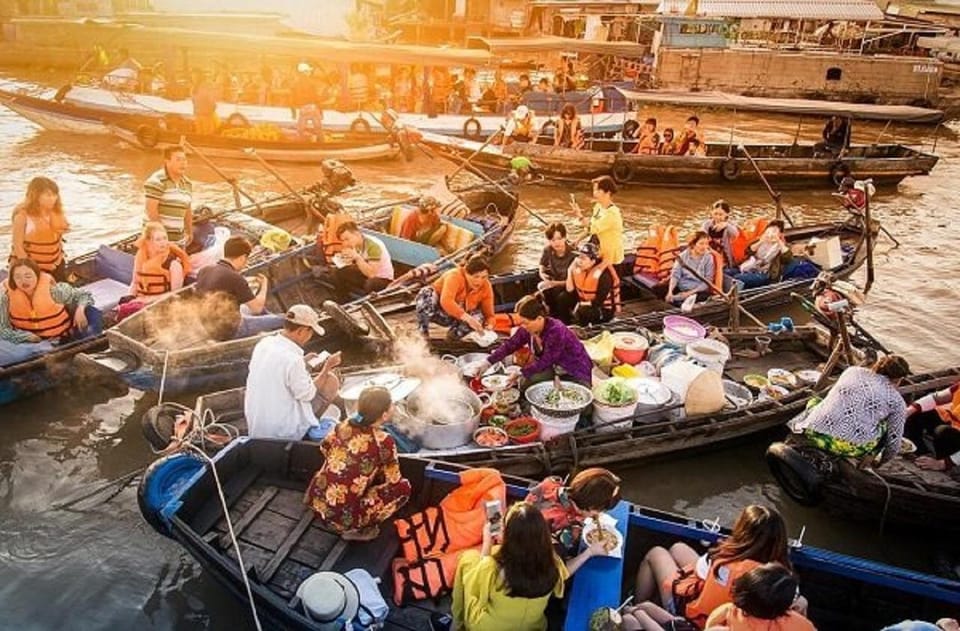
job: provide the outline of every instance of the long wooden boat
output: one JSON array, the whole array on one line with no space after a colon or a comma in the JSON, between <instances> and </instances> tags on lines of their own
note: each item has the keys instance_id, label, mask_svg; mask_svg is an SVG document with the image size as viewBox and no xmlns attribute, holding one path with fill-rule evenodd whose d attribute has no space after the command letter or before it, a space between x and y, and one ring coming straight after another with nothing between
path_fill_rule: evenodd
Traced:
<instances>
[{"instance_id":1,"label":"long wooden boat","mask_svg":"<svg viewBox=\"0 0 960 631\"><path fill-rule=\"evenodd\" d=\"M156 390L163 386L166 392L237 385L245 377L250 354L260 336L224 341L213 341L202 326L197 311L182 307L193 303L193 288L189 286L179 292L153 304L125 320L106 334L111 349L103 353L81 356L85 363L98 365L116 373L129 384L141 389ZM461 257L473 252L498 253L509 241L516 224L518 199L504 189L489 187L470 187L456 194L443 186L433 190L440 203L447 229L442 243L436 248L398 238L403 217L414 210L414 205L401 203L386 212L378 222L361 229L382 240L390 253L397 277L418 267L440 261L440 270L455 263L443 256L447 252L457 252ZM327 350L375 351L393 336L381 318L397 308L408 312L422 280L413 276L408 283L386 291L372 303L359 295L351 308L356 320L330 302L335 294L332 284L316 279L311 265L305 265L305 257L319 254L315 243L309 243L250 271L267 275L271 283L266 307L272 313L284 313L291 304L304 303L323 308L328 317L323 321L326 335L313 340L312 344Z\"/></svg>"},{"instance_id":2,"label":"long wooden boat","mask_svg":"<svg viewBox=\"0 0 960 631\"><path fill-rule=\"evenodd\" d=\"M76 355L99 350L106 346L105 333L82 340L61 345L53 345L47 342L29 345L2 343L8 345L7 351L21 359L0 366L0 405L8 403L48 390L74 374L70 363ZM67 274L73 284L90 292L94 297L94 305L105 314L117 306L119 299L129 293L136 245L139 235L133 235L108 245L102 245L96 250L67 261ZM273 225L243 212L224 212L211 217L197 216L197 229L211 231L218 227L226 228L233 234L240 234L256 241ZM258 212L260 216L272 220L303 215L305 202L301 199L282 198L261 204ZM267 251L259 251L251 260L251 264L259 266L272 258ZM105 326L112 324L107 317Z\"/></svg>"},{"instance_id":3,"label":"long wooden boat","mask_svg":"<svg viewBox=\"0 0 960 631\"><path fill-rule=\"evenodd\" d=\"M492 175L503 176L511 171L510 161L517 156L528 157L547 182L584 184L599 176L610 176L623 186L753 186L763 182L739 147L721 143L708 143L706 156L679 156L641 155L632 152L636 145L635 141L593 138L584 149L577 150L527 143L516 143L505 146L423 132L422 141L456 163L471 156L471 166ZM869 178L879 185L895 185L908 176L929 174L938 161L939 157L899 144L853 146L840 158L817 154L813 145L742 145L769 181L779 187L835 187L843 177Z\"/></svg>"},{"instance_id":4,"label":"long wooden boat","mask_svg":"<svg viewBox=\"0 0 960 631\"><path fill-rule=\"evenodd\" d=\"M396 158L401 154L402 148L396 137L385 133L364 132L325 133L323 142L310 142L301 140L261 139L249 137L209 134L183 133L173 130L162 129L155 124L146 123L132 124L127 123L109 127L111 131L118 139L143 150L161 150L168 147L182 145L183 138L210 158L257 160L248 150L253 148L260 157L271 162L317 164L329 159L334 159L344 162L374 161Z\"/></svg>"},{"instance_id":5,"label":"long wooden boat","mask_svg":"<svg viewBox=\"0 0 960 631\"><path fill-rule=\"evenodd\" d=\"M818 449L799 435L793 434L784 442L773 443L767 451L767 462L775 478L790 498L805 506L821 506L832 513L851 519L893 524L909 528L956 533L960 532L960 487L956 478L945 472L923 470L916 466L912 455L902 455L879 467L864 470L853 460L833 456ZM960 380L960 367L952 367L932 374L925 380L914 380L899 388L908 401L950 386Z\"/></svg>"},{"instance_id":6,"label":"long wooden boat","mask_svg":"<svg viewBox=\"0 0 960 631\"><path fill-rule=\"evenodd\" d=\"M316 629L296 595L300 583L318 571L346 572L359 567L381 579L380 590L388 603L393 590L391 564L400 554L400 543L393 525L385 523L377 540L364 543L344 541L302 501L304 490L323 460L315 443L240 439L218 454L210 467L194 456L182 453L156 461L143 476L137 496L144 519L160 533L176 541L233 595L254 608L265 628ZM908 618L936 619L953 613L960 602L960 583L802 545L791 549L791 559L798 572L803 593L809 601L809 617L821 629L872 630ZM572 578L565 595L565 612L554 615L551 628L583 631L595 609L618 606L633 587L634 570L650 547L684 541L700 549L728 533L711 531L695 518L667 513L622 501L611 512L624 539L624 558L600 557L590 559ZM434 506L459 484L464 467L401 456L401 471L414 490L401 514L405 515ZM390 608L385 629L428 629L430 613L450 610L449 596ZM531 479L506 477L508 501L520 501L535 482ZM244 563L241 570L228 529L213 470L214 466ZM248 602L242 576L247 576L253 603Z\"/></svg>"}]
</instances>

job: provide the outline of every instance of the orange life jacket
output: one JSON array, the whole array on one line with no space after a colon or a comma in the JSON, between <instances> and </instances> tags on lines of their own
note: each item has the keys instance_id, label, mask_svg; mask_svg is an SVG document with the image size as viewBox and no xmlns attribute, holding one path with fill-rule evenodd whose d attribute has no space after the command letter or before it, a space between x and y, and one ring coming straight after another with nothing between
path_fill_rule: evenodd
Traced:
<instances>
[{"instance_id":1,"label":"orange life jacket","mask_svg":"<svg viewBox=\"0 0 960 631\"><path fill-rule=\"evenodd\" d=\"M936 407L936 411L942 420L960 431L960 389L956 390L950 403L942 405Z\"/></svg>"},{"instance_id":2,"label":"orange life jacket","mask_svg":"<svg viewBox=\"0 0 960 631\"><path fill-rule=\"evenodd\" d=\"M51 290L56 281L51 275L45 272L41 272L36 289L32 298L20 289L8 288L9 314L11 323L15 328L30 332L44 339L53 339L61 336L70 330L72 322L69 312L65 306L54 301L51 294Z\"/></svg>"},{"instance_id":3,"label":"orange life jacket","mask_svg":"<svg viewBox=\"0 0 960 631\"><path fill-rule=\"evenodd\" d=\"M492 323L493 330L499 333L510 333L512 329L520 325L519 316L513 313L498 313L494 315Z\"/></svg>"},{"instance_id":4,"label":"orange life jacket","mask_svg":"<svg viewBox=\"0 0 960 631\"><path fill-rule=\"evenodd\" d=\"M724 264L725 262L723 254L711 248L709 251L714 261L714 274L712 279L707 279L712 281L714 286L718 289L723 290L724 272Z\"/></svg>"},{"instance_id":5,"label":"orange life jacket","mask_svg":"<svg viewBox=\"0 0 960 631\"><path fill-rule=\"evenodd\" d=\"M649 227L648 235L637 248L633 272L653 277L662 282L669 278L678 253L679 245L678 229L674 226L667 226L656 224Z\"/></svg>"},{"instance_id":6,"label":"orange life jacket","mask_svg":"<svg viewBox=\"0 0 960 631\"><path fill-rule=\"evenodd\" d=\"M331 213L326 216L324 220L324 230L322 242L323 254L327 262L330 263L334 255L343 250L343 243L337 235L337 232L340 226L346 223L355 221L355 218L346 213Z\"/></svg>"},{"instance_id":7,"label":"orange life jacket","mask_svg":"<svg viewBox=\"0 0 960 631\"><path fill-rule=\"evenodd\" d=\"M185 251L173 244L169 244L169 251L165 254L161 254L150 258L146 258L145 247L141 246L135 257L135 268L137 279L136 291L138 297L160 295L171 291L172 287L170 271L171 262L178 259L182 265L184 278L190 272L189 258Z\"/></svg>"},{"instance_id":8,"label":"orange life jacket","mask_svg":"<svg viewBox=\"0 0 960 631\"><path fill-rule=\"evenodd\" d=\"M398 605L409 600L442 595L452 589L458 558L464 550L476 547L481 543L483 527L486 520L486 501L499 500L502 507L506 508L506 487L499 472L488 467L466 470L460 474L461 484L439 503L439 507L430 507L407 518L397 517L395 521L403 557L393 562L394 600Z\"/></svg>"},{"instance_id":9,"label":"orange life jacket","mask_svg":"<svg viewBox=\"0 0 960 631\"><path fill-rule=\"evenodd\" d=\"M42 271L52 272L64 259L62 237L68 226L64 220L58 215L53 215L49 219L27 216L27 225L24 238L24 248L28 258L36 262Z\"/></svg>"},{"instance_id":10,"label":"orange life jacket","mask_svg":"<svg viewBox=\"0 0 960 631\"><path fill-rule=\"evenodd\" d=\"M572 278L575 290L580 300L586 302L592 302L597 293L600 278L605 270L609 270L613 278L613 285L610 292L603 304L604 309L617 313L620 309L620 281L615 269L612 265L598 264L588 270L582 270L578 267L572 270Z\"/></svg>"},{"instance_id":11,"label":"orange life jacket","mask_svg":"<svg viewBox=\"0 0 960 631\"><path fill-rule=\"evenodd\" d=\"M692 593L688 592L685 602L684 616L699 626L703 628L709 615L717 608L732 601L732 587L737 579L762 564L750 559L723 564L726 580L722 582L716 575L716 566L714 562L710 563L706 579L699 579L696 575L693 567L685 568L682 573L695 576L694 581L698 584L699 590L694 589ZM683 595L675 584L674 593L675 598Z\"/></svg>"},{"instance_id":12,"label":"orange life jacket","mask_svg":"<svg viewBox=\"0 0 960 631\"><path fill-rule=\"evenodd\" d=\"M756 218L747 221L741 228L739 233L731 242L731 251L734 259L733 264L738 265L748 258L748 246L761 237L769 224L769 220L765 218Z\"/></svg>"}]
</instances>

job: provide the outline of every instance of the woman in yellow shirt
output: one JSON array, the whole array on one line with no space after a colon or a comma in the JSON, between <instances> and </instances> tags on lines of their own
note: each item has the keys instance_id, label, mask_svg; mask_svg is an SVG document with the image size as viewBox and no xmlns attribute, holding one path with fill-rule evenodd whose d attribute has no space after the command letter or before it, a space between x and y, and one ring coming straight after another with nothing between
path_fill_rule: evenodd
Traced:
<instances>
[{"instance_id":1,"label":"woman in yellow shirt","mask_svg":"<svg viewBox=\"0 0 960 631\"><path fill-rule=\"evenodd\" d=\"M592 213L589 217L583 215L582 210L576 202L572 200L572 207L580 222L586 226L590 235L598 244L602 260L606 263L613 265L619 265L624 259L624 226L620 209L613 203L612 197L617 191L617 185L610 176L601 176L593 180L593 196L595 201Z\"/></svg>"},{"instance_id":2,"label":"woman in yellow shirt","mask_svg":"<svg viewBox=\"0 0 960 631\"><path fill-rule=\"evenodd\" d=\"M489 521L484 528L481 552L473 550L464 553L459 561L454 583L452 610L454 629L465 631L544 631L547 627L545 609L551 596L562 597L565 580L591 557L605 552L599 541L565 563L557 556L551 539L549 526L539 509L522 501L511 508L505 520L501 545L493 546Z\"/></svg>"}]
</instances>

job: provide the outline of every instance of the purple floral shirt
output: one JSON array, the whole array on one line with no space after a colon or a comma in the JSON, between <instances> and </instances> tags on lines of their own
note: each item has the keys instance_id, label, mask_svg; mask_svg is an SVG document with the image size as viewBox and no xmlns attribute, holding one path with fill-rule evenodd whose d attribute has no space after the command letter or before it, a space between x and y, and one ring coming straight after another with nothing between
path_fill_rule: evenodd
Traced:
<instances>
[{"instance_id":1,"label":"purple floral shirt","mask_svg":"<svg viewBox=\"0 0 960 631\"><path fill-rule=\"evenodd\" d=\"M522 374L526 378L557 367L562 368L572 379L585 384L591 384L592 362L583 344L571 330L557 319L547 317L540 336L542 348L535 348L531 334L521 327L511 337L487 357L490 363L496 363L525 346L530 349L536 359L523 368Z\"/></svg>"}]
</instances>

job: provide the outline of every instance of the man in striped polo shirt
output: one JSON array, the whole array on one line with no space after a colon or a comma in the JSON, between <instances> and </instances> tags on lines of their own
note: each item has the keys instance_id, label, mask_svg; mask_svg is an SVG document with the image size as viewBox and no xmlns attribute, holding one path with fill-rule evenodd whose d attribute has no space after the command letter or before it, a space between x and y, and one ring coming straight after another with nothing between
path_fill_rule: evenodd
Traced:
<instances>
[{"instance_id":1,"label":"man in striped polo shirt","mask_svg":"<svg viewBox=\"0 0 960 631\"><path fill-rule=\"evenodd\" d=\"M149 177L144 184L146 200L144 222L158 221L163 224L171 241L189 244L193 238L192 183L186 176L187 159L184 147L172 146L163 150L164 166Z\"/></svg>"}]
</instances>

